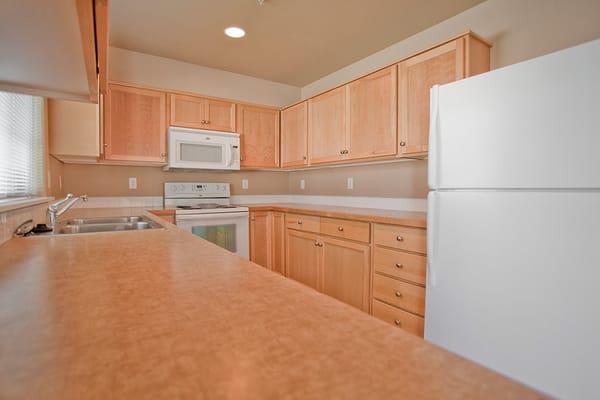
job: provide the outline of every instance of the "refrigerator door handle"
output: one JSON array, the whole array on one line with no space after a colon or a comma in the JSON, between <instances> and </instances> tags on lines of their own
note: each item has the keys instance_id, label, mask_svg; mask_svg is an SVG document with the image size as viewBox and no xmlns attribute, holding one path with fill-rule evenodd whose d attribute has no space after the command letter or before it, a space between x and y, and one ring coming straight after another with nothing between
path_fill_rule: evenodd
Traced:
<instances>
[{"instance_id":1,"label":"refrigerator door handle","mask_svg":"<svg viewBox=\"0 0 600 400\"><path fill-rule=\"evenodd\" d=\"M437 202L438 193L434 191L428 193L427 231L427 278L429 282L429 286L434 287L436 286L436 272L435 267L437 238L438 236L437 231L438 221Z\"/></svg>"},{"instance_id":2,"label":"refrigerator door handle","mask_svg":"<svg viewBox=\"0 0 600 400\"><path fill-rule=\"evenodd\" d=\"M439 154L438 156L439 118L439 85L434 85L430 90L430 120L428 153L428 180L430 189L434 190L438 188L438 160Z\"/></svg>"}]
</instances>

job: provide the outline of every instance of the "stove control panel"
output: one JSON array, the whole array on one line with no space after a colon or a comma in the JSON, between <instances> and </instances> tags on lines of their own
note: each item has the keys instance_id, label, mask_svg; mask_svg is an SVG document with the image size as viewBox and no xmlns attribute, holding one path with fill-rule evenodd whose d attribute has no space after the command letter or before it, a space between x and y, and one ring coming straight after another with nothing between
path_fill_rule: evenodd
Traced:
<instances>
[{"instance_id":1,"label":"stove control panel","mask_svg":"<svg viewBox=\"0 0 600 400\"><path fill-rule=\"evenodd\" d=\"M192 198L199 197L222 198L230 198L230 183L209 183L187 182L165 182L164 187L164 194L165 198Z\"/></svg>"}]
</instances>

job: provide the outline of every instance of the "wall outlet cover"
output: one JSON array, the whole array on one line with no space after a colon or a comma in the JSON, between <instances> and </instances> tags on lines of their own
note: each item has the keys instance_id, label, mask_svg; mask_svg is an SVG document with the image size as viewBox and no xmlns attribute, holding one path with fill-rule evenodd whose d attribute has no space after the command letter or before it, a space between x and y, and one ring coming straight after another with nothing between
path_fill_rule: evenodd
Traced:
<instances>
[{"instance_id":1,"label":"wall outlet cover","mask_svg":"<svg viewBox=\"0 0 600 400\"><path fill-rule=\"evenodd\" d=\"M247 190L249 186L248 179L242 179L242 189Z\"/></svg>"},{"instance_id":2,"label":"wall outlet cover","mask_svg":"<svg viewBox=\"0 0 600 400\"><path fill-rule=\"evenodd\" d=\"M354 186L353 179L353 177L349 177L348 179L347 177L347 189L349 190L353 190Z\"/></svg>"},{"instance_id":3,"label":"wall outlet cover","mask_svg":"<svg viewBox=\"0 0 600 400\"><path fill-rule=\"evenodd\" d=\"M305 180L303 179L301 179L299 185L300 185L300 189L303 190L305 189Z\"/></svg>"},{"instance_id":4,"label":"wall outlet cover","mask_svg":"<svg viewBox=\"0 0 600 400\"><path fill-rule=\"evenodd\" d=\"M137 178L135 177L129 177L129 189L132 190L136 190L137 188Z\"/></svg>"}]
</instances>

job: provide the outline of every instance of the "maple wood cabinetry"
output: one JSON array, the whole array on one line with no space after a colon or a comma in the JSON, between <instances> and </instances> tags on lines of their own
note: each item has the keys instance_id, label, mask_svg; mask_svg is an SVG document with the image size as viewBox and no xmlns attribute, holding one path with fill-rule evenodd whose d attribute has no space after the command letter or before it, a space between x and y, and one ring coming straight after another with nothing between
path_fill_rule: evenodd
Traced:
<instances>
[{"instance_id":1,"label":"maple wood cabinetry","mask_svg":"<svg viewBox=\"0 0 600 400\"><path fill-rule=\"evenodd\" d=\"M346 114L347 113L346 104L347 99L345 87L340 87L310 99L308 102L308 115L309 121L308 126L309 158L310 164L316 164L343 160L347 158L346 139L346 125L347 121Z\"/></svg>"},{"instance_id":2,"label":"maple wood cabinetry","mask_svg":"<svg viewBox=\"0 0 600 400\"><path fill-rule=\"evenodd\" d=\"M170 125L175 126L189 128L234 132L236 127L236 117L235 113L236 107L235 103L220 100L179 94L170 94Z\"/></svg>"},{"instance_id":3,"label":"maple wood cabinetry","mask_svg":"<svg viewBox=\"0 0 600 400\"><path fill-rule=\"evenodd\" d=\"M250 215L250 260L275 272L284 274L285 261L284 244L285 228L284 213L275 211L252 211Z\"/></svg>"},{"instance_id":4,"label":"maple wood cabinetry","mask_svg":"<svg viewBox=\"0 0 600 400\"><path fill-rule=\"evenodd\" d=\"M287 229L286 238L286 272L288 277L320 291L322 290L321 275L322 253L319 240L319 235L311 232L304 232L291 229Z\"/></svg>"},{"instance_id":5,"label":"maple wood cabinetry","mask_svg":"<svg viewBox=\"0 0 600 400\"><path fill-rule=\"evenodd\" d=\"M398 107L399 155L406 155L425 154L428 149L429 124L430 118L430 90L432 86L451 82L481 73L489 70L489 45L470 35L467 35L412 57L398 64Z\"/></svg>"},{"instance_id":6,"label":"maple wood cabinetry","mask_svg":"<svg viewBox=\"0 0 600 400\"><path fill-rule=\"evenodd\" d=\"M281 111L281 167L293 167L304 166L308 164L308 102L303 102Z\"/></svg>"},{"instance_id":7,"label":"maple wood cabinetry","mask_svg":"<svg viewBox=\"0 0 600 400\"><path fill-rule=\"evenodd\" d=\"M166 133L167 129L166 116L166 96L164 92L114 84L109 84L105 105L104 146L104 156L106 160L155 162L166 163Z\"/></svg>"},{"instance_id":8,"label":"maple wood cabinetry","mask_svg":"<svg viewBox=\"0 0 600 400\"><path fill-rule=\"evenodd\" d=\"M241 167L274 168L279 167L279 111L276 109L239 104L237 107L237 131L240 135L241 157Z\"/></svg>"}]
</instances>

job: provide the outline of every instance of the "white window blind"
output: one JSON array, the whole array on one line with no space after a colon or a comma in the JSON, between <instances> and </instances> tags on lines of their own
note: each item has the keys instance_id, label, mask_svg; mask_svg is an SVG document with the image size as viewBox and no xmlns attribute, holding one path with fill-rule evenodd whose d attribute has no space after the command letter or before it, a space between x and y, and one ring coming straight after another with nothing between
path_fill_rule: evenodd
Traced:
<instances>
[{"instance_id":1,"label":"white window blind","mask_svg":"<svg viewBox=\"0 0 600 400\"><path fill-rule=\"evenodd\" d=\"M41 97L12 93L0 92L0 198L44 195L44 138L42 126L43 101Z\"/></svg>"}]
</instances>

